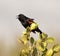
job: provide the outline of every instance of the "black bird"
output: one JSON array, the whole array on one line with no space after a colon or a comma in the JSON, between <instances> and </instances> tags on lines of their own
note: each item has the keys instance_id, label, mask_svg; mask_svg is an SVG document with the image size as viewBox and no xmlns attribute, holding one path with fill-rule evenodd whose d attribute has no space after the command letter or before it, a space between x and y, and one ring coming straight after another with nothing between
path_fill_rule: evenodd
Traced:
<instances>
[{"instance_id":1,"label":"black bird","mask_svg":"<svg viewBox=\"0 0 60 56\"><path fill-rule=\"evenodd\" d=\"M18 17L18 19L24 27L25 28L27 28L29 25L29 28L31 24L36 22L33 21L34 19L29 18L22 14L19 14ZM40 32L41 35L42 31L37 27L36 29L32 30L32 32L37 33L35 32Z\"/></svg>"}]
</instances>

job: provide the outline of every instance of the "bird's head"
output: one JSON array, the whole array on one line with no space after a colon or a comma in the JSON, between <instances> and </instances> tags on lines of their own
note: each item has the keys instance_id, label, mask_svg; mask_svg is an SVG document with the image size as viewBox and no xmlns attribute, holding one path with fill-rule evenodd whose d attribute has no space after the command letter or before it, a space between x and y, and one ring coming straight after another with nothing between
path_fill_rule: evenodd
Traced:
<instances>
[{"instance_id":1,"label":"bird's head","mask_svg":"<svg viewBox=\"0 0 60 56\"><path fill-rule=\"evenodd\" d=\"M24 16L26 15L20 14L18 16L18 20L22 22L26 21L28 18L29 17Z\"/></svg>"},{"instance_id":2,"label":"bird's head","mask_svg":"<svg viewBox=\"0 0 60 56\"><path fill-rule=\"evenodd\" d=\"M22 22L24 22L28 20L29 20L29 22L33 21L34 20L27 17L23 14L19 14L18 16L18 20Z\"/></svg>"}]
</instances>

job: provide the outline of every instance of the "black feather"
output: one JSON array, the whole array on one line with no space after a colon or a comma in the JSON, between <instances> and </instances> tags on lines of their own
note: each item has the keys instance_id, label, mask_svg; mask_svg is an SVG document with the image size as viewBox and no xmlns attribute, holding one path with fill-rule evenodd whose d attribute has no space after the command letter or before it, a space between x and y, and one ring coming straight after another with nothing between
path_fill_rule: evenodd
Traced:
<instances>
[{"instance_id":1,"label":"black feather","mask_svg":"<svg viewBox=\"0 0 60 56\"><path fill-rule=\"evenodd\" d=\"M22 14L19 14L18 17L18 19L25 28L27 28L29 25L29 28L31 24L26 21L31 20L32 20L32 23L34 23L33 19L31 19ZM42 31L37 27L36 29L32 30L33 33L38 32L40 32L41 35Z\"/></svg>"}]
</instances>

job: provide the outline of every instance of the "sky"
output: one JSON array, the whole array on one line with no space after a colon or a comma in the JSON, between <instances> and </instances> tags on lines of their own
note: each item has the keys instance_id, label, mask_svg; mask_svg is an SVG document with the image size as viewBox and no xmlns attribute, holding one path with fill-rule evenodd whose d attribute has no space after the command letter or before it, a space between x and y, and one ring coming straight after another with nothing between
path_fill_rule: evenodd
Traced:
<instances>
[{"instance_id":1,"label":"sky","mask_svg":"<svg viewBox=\"0 0 60 56\"><path fill-rule=\"evenodd\" d=\"M24 28L18 20L17 17L18 14L23 14L31 18L36 19L34 21L38 23L39 27L43 32L49 34L47 35L52 36L57 39L58 42L60 35L60 0L0 0L0 42L4 42L6 46L9 46L14 44L15 42L16 37L17 35L21 35L24 30ZM36 35L32 33L32 37L33 35L36 39Z\"/></svg>"}]
</instances>

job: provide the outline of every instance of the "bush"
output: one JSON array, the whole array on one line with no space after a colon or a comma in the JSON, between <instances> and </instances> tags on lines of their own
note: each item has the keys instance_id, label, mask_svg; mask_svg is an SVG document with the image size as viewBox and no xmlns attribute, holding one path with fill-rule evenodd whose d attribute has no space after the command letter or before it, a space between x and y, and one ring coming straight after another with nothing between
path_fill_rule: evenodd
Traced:
<instances>
[{"instance_id":1,"label":"bush","mask_svg":"<svg viewBox=\"0 0 60 56\"><path fill-rule=\"evenodd\" d=\"M38 39L36 40L32 37L30 37L30 33L31 33L30 27L27 27L25 31L23 33L21 37L22 38L17 39L19 43L20 47L19 53L21 53L18 55L23 56L52 56L56 53L60 51L60 45L56 44L54 45L50 48L48 48L48 44L52 43L50 44L54 43L54 38L53 37L49 37L47 34L43 33L41 35L38 31Z\"/></svg>"}]
</instances>

